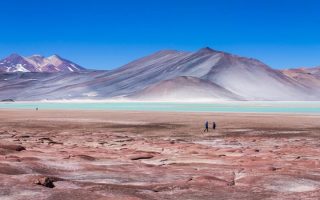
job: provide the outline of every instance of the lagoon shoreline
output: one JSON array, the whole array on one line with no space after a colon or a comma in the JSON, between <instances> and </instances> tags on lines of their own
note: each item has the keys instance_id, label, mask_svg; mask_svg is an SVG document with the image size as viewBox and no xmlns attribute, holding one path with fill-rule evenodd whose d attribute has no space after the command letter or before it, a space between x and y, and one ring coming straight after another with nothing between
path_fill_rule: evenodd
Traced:
<instances>
[{"instance_id":1,"label":"lagoon shoreline","mask_svg":"<svg viewBox=\"0 0 320 200\"><path fill-rule=\"evenodd\" d=\"M125 102L113 101L52 101L48 102L36 101L30 102L26 101L24 102L0 102L0 109L28 109L32 110L38 108L41 110L94 110L113 111L137 111L166 112L209 113L256 113L262 114L266 113L271 114L289 114L312 115L320 115L320 101L306 102L292 101L288 102L278 101L270 102L272 101L235 101L213 102L149 102L139 102L129 101Z\"/></svg>"}]
</instances>

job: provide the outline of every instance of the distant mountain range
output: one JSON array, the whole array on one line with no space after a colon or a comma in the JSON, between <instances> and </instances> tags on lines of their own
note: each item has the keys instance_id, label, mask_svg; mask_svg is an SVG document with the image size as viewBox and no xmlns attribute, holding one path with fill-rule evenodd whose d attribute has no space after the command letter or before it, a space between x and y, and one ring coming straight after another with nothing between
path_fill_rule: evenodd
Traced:
<instances>
[{"instance_id":1,"label":"distant mountain range","mask_svg":"<svg viewBox=\"0 0 320 200\"><path fill-rule=\"evenodd\" d=\"M46 58L40 55L35 55L28 57L23 57L17 54L11 54L11 55L4 59L0 60L0 72L72 72L85 70L86 69L68 60L62 58L57 55L53 55Z\"/></svg>"},{"instance_id":2,"label":"distant mountain range","mask_svg":"<svg viewBox=\"0 0 320 200\"><path fill-rule=\"evenodd\" d=\"M27 58L17 55L12 55L0 61L0 86L0 99L30 100L86 99L119 99L161 101L194 101L235 100L298 101L307 100L320 100L320 67L282 70L275 70L260 61L255 59L242 57L219 51L207 47L194 52L187 52L171 50L160 51L127 64L119 68L109 71L101 71L87 70L72 62L57 56L51 56L47 58L40 56L32 56Z\"/></svg>"}]
</instances>

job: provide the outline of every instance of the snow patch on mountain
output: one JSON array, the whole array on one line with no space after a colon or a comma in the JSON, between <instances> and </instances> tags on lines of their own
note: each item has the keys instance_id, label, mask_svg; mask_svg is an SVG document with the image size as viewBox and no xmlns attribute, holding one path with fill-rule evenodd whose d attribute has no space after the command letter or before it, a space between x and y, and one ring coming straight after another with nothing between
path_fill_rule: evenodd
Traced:
<instances>
[{"instance_id":1,"label":"snow patch on mountain","mask_svg":"<svg viewBox=\"0 0 320 200\"><path fill-rule=\"evenodd\" d=\"M62 58L57 55L53 55L46 58L46 57L39 55L35 55L28 57L24 57L17 54L13 54L2 60L0 60L0 72L55 72L69 72L82 71L86 69L68 60Z\"/></svg>"},{"instance_id":2,"label":"snow patch on mountain","mask_svg":"<svg viewBox=\"0 0 320 200\"><path fill-rule=\"evenodd\" d=\"M18 64L14 67L16 68L12 71L15 72L30 72L30 71L22 66L22 64Z\"/></svg>"}]
</instances>

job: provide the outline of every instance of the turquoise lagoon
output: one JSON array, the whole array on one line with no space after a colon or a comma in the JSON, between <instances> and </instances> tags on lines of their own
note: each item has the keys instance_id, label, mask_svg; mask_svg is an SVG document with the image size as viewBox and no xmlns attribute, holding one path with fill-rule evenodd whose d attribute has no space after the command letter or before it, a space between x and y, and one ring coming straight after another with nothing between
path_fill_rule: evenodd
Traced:
<instances>
[{"instance_id":1,"label":"turquoise lagoon","mask_svg":"<svg viewBox=\"0 0 320 200\"><path fill-rule=\"evenodd\" d=\"M229 112L234 113L286 113L309 114L320 114L320 101L302 102L259 102L261 101L255 102L249 101L247 102L229 102L199 103L155 102L4 102L0 103L0 109L35 109L37 106L39 109L62 110L108 110L117 111L115 110L124 111L154 111L177 112L220 112L225 113Z\"/></svg>"}]
</instances>

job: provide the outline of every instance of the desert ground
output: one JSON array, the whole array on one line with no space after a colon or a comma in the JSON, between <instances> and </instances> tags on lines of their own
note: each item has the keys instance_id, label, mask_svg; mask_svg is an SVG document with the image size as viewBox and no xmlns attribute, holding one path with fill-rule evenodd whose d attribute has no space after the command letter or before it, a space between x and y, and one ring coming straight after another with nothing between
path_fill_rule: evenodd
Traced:
<instances>
[{"instance_id":1,"label":"desert ground","mask_svg":"<svg viewBox=\"0 0 320 200\"><path fill-rule=\"evenodd\" d=\"M247 199L320 199L320 116L275 114L190 113L108 111L26 110L11 110L1 109L0 114L0 200L15 199L24 200L61 199L76 200L87 199L131 199L184 199ZM205 120L210 122L209 133L203 133ZM211 130L212 121L217 122L217 130Z\"/></svg>"}]
</instances>

